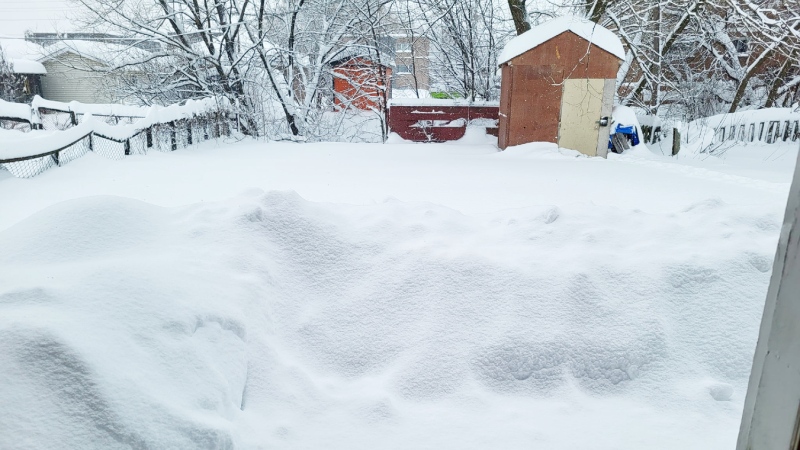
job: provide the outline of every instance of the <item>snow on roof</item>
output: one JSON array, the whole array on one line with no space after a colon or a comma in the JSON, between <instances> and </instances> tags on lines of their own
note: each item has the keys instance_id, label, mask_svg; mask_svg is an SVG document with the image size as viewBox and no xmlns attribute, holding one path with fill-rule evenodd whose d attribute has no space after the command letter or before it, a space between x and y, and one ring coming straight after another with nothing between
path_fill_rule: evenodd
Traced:
<instances>
[{"instance_id":1,"label":"snow on roof","mask_svg":"<svg viewBox=\"0 0 800 450\"><path fill-rule=\"evenodd\" d=\"M360 58L371 61L375 61L376 57L372 52L373 50L369 47L356 44L340 50L335 58L331 63L333 65L339 65ZM393 57L387 52L381 52L379 64L380 64L386 67L395 67L395 62Z\"/></svg>"},{"instance_id":2,"label":"snow on roof","mask_svg":"<svg viewBox=\"0 0 800 450\"><path fill-rule=\"evenodd\" d=\"M11 59L16 58L36 60L44 54L44 50L42 46L25 40L21 38L0 38L0 45L6 57Z\"/></svg>"},{"instance_id":3,"label":"snow on roof","mask_svg":"<svg viewBox=\"0 0 800 450\"><path fill-rule=\"evenodd\" d=\"M42 64L36 61L43 53L43 48L39 45L20 39L12 39L6 38L0 40L0 46L5 58L12 66L14 72L20 74L47 74L46 70Z\"/></svg>"},{"instance_id":4,"label":"snow on roof","mask_svg":"<svg viewBox=\"0 0 800 450\"><path fill-rule=\"evenodd\" d=\"M27 59L13 58L9 58L8 61L11 64L13 72L17 74L47 74L45 67L39 62Z\"/></svg>"},{"instance_id":5,"label":"snow on roof","mask_svg":"<svg viewBox=\"0 0 800 450\"><path fill-rule=\"evenodd\" d=\"M142 49L130 46L101 42L85 40L63 40L46 48L47 53L38 59L41 63L42 62L58 58L66 53L73 53L82 57L111 66L116 65L130 64L147 59L149 52Z\"/></svg>"},{"instance_id":6,"label":"snow on roof","mask_svg":"<svg viewBox=\"0 0 800 450\"><path fill-rule=\"evenodd\" d=\"M625 59L625 53L621 41L614 33L598 24L585 19L573 16L562 16L541 24L518 36L509 41L499 56L498 65L501 65L518 56L563 33L569 31L581 37L621 59Z\"/></svg>"}]
</instances>

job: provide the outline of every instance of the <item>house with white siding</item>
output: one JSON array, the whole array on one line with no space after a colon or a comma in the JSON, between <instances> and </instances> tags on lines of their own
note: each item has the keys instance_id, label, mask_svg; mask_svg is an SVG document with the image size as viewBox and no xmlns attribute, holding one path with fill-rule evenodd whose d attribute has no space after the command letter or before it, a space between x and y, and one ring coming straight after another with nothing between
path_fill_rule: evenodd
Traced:
<instances>
[{"instance_id":1,"label":"house with white siding","mask_svg":"<svg viewBox=\"0 0 800 450\"><path fill-rule=\"evenodd\" d=\"M150 49L125 45L121 39L114 41L106 35L95 35L85 34L70 36L53 33L36 33L23 38L0 38L0 46L16 72L26 77L26 93L20 95L20 99L39 95L46 99L64 102L78 101L84 103L112 103L121 100L118 96L118 87L126 76L128 83L138 73L130 68L125 68L128 63L146 58L150 53Z\"/></svg>"},{"instance_id":2,"label":"house with white siding","mask_svg":"<svg viewBox=\"0 0 800 450\"><path fill-rule=\"evenodd\" d=\"M82 40L64 40L44 48L46 53L37 60L46 68L47 75L42 82L42 96L47 99L64 102L77 101L84 103L110 103L115 101L115 87L120 80L120 76L108 71L125 63L145 51L120 45Z\"/></svg>"}]
</instances>

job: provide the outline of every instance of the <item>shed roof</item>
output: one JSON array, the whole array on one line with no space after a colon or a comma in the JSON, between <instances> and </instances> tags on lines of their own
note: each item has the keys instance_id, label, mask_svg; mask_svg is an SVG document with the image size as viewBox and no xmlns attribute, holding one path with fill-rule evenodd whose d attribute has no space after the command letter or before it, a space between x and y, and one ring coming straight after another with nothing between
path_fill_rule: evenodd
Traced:
<instances>
[{"instance_id":1,"label":"shed roof","mask_svg":"<svg viewBox=\"0 0 800 450\"><path fill-rule=\"evenodd\" d=\"M41 54L42 50L41 46L19 39L7 39L0 39L0 48L3 52L7 61L11 63L13 71L18 74L47 74L46 70L42 64L36 61Z\"/></svg>"},{"instance_id":2,"label":"shed roof","mask_svg":"<svg viewBox=\"0 0 800 450\"><path fill-rule=\"evenodd\" d=\"M499 56L498 65L501 65L555 37L567 31L575 34L621 59L625 59L625 53L621 41L613 32L594 22L574 16L562 16L543 23L516 37L509 41Z\"/></svg>"},{"instance_id":3,"label":"shed roof","mask_svg":"<svg viewBox=\"0 0 800 450\"><path fill-rule=\"evenodd\" d=\"M334 60L329 63L333 66L338 66L349 62L353 60L362 59L377 63L385 67L395 67L395 62L393 56L387 52L381 52L379 61L376 61L377 57L371 52L373 51L371 47L358 45L352 45L339 50Z\"/></svg>"},{"instance_id":4,"label":"shed roof","mask_svg":"<svg viewBox=\"0 0 800 450\"><path fill-rule=\"evenodd\" d=\"M8 61L10 62L13 72L17 74L48 74L43 64L39 62L27 59L15 58L10 58Z\"/></svg>"}]
</instances>

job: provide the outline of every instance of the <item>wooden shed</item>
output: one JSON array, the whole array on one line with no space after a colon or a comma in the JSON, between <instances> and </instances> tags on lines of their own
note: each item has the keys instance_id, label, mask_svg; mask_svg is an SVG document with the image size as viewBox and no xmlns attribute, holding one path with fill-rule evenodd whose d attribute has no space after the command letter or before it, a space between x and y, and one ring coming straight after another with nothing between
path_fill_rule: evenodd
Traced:
<instances>
[{"instance_id":1,"label":"wooden shed","mask_svg":"<svg viewBox=\"0 0 800 450\"><path fill-rule=\"evenodd\" d=\"M501 54L498 62L502 72L498 143L500 148L532 142L553 142L564 148L572 149L591 156L606 156L609 128L618 71L624 58L624 50L618 37L609 30L593 22L576 17L567 16L554 19L534 28L511 40Z\"/></svg>"}]
</instances>

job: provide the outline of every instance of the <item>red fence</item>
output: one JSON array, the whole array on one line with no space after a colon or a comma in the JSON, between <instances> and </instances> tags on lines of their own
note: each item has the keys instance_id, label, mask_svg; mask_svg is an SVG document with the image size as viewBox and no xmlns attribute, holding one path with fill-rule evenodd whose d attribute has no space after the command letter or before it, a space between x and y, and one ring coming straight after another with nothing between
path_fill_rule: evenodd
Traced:
<instances>
[{"instance_id":1,"label":"red fence","mask_svg":"<svg viewBox=\"0 0 800 450\"><path fill-rule=\"evenodd\" d=\"M388 110L388 121L390 132L396 133L404 139L417 142L440 142L458 140L465 135L467 125L486 127L487 133L497 136L497 125L499 110L499 106L445 105L437 105L428 103L424 105L412 105L404 104L390 104Z\"/></svg>"}]
</instances>

